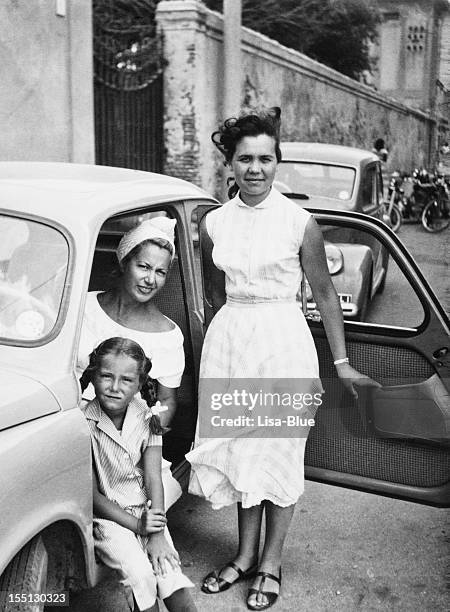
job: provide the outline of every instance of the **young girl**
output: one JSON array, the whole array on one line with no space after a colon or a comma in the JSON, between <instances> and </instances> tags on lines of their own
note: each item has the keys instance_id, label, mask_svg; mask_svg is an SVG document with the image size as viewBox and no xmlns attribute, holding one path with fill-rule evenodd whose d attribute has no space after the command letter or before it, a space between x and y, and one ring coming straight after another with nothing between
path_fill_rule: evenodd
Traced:
<instances>
[{"instance_id":1,"label":"young girl","mask_svg":"<svg viewBox=\"0 0 450 612\"><path fill-rule=\"evenodd\" d=\"M91 353L89 365L80 380L83 390L91 381L97 396L82 409L90 429L94 462L93 473L94 533L96 553L105 564L119 572L122 581L139 610L158 611L157 597L161 598L170 612L194 612L196 608L186 587L194 586L181 571L178 554L174 548L166 526L161 468L161 436L151 432L156 430L150 406L135 395L139 390L144 398L148 394L147 381L151 363L137 343L127 338L114 337L104 341Z\"/></svg>"}]
</instances>

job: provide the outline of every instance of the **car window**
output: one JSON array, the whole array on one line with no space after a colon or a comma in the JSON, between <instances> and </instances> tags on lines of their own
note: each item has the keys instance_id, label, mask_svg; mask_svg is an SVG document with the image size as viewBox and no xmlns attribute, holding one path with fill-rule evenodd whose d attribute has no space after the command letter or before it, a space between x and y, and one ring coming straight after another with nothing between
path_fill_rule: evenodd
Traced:
<instances>
[{"instance_id":1,"label":"car window","mask_svg":"<svg viewBox=\"0 0 450 612\"><path fill-rule=\"evenodd\" d=\"M384 199L384 189L383 178L382 174L381 167L378 167L377 172L377 196L378 202L382 202Z\"/></svg>"},{"instance_id":2,"label":"car window","mask_svg":"<svg viewBox=\"0 0 450 612\"><path fill-rule=\"evenodd\" d=\"M61 306L69 259L69 249L66 239L57 229L37 221L0 215L0 336L9 342L36 342L48 335L55 326Z\"/></svg>"},{"instance_id":3,"label":"car window","mask_svg":"<svg viewBox=\"0 0 450 612\"><path fill-rule=\"evenodd\" d=\"M367 167L362 176L362 194L363 198L362 207L363 211L367 213L378 206L378 194L379 186L377 177L378 173L377 166L374 165Z\"/></svg>"},{"instance_id":4,"label":"car window","mask_svg":"<svg viewBox=\"0 0 450 612\"><path fill-rule=\"evenodd\" d=\"M285 192L301 193L311 196L317 196L338 199L344 201L351 199L354 187L355 177L355 169L336 165L304 162L282 162L278 165L275 180L275 185L280 191Z\"/></svg>"},{"instance_id":5,"label":"car window","mask_svg":"<svg viewBox=\"0 0 450 612\"><path fill-rule=\"evenodd\" d=\"M347 321L354 321L415 329L421 325L424 319L424 310L415 290L384 245L379 242L377 238L368 232L357 230L348 226L327 225L321 225L330 274L339 297L344 317ZM307 282L305 289L309 314L313 318L318 312L312 291Z\"/></svg>"}]
</instances>

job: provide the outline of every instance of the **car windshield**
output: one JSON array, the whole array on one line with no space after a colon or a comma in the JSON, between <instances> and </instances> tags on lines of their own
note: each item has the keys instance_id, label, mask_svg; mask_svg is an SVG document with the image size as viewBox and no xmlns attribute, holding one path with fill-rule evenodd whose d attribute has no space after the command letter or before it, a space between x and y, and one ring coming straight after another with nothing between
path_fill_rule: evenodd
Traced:
<instances>
[{"instance_id":1,"label":"car windshield","mask_svg":"<svg viewBox=\"0 0 450 612\"><path fill-rule=\"evenodd\" d=\"M4 215L0 215L0 338L9 342L14 341L21 343L29 341L35 342L47 336L55 326L60 308L68 265L68 257L69 253L67 241L61 233L53 227L31 220Z\"/></svg>"},{"instance_id":2,"label":"car windshield","mask_svg":"<svg viewBox=\"0 0 450 612\"><path fill-rule=\"evenodd\" d=\"M275 187L282 192L304 194L312 197L316 196L336 199L344 201L351 199L353 191L355 179L355 170L352 168L334 165L308 162L281 162L278 166L275 179Z\"/></svg>"}]
</instances>

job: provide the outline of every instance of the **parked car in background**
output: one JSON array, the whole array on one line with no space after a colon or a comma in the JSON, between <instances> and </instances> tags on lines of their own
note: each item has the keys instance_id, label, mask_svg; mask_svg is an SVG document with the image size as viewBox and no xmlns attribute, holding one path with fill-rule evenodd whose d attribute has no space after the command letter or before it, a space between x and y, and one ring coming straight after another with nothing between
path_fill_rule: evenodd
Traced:
<instances>
[{"instance_id":1,"label":"parked car in background","mask_svg":"<svg viewBox=\"0 0 450 612\"><path fill-rule=\"evenodd\" d=\"M274 186L282 193L308 208L327 210L339 210L356 212L387 221L386 212L383 196L383 185L380 160L377 155L369 151L338 145L315 143L285 142L281 144L282 160L278 166ZM350 230L338 231L335 227L333 233L323 228L329 270L340 299L344 317L348 319L364 321L371 299L383 289L388 263L386 251L369 238L367 244L358 244ZM318 314L310 288L306 286L309 313Z\"/></svg>"},{"instance_id":2,"label":"parked car in background","mask_svg":"<svg viewBox=\"0 0 450 612\"><path fill-rule=\"evenodd\" d=\"M187 182L165 176L118 168L51 163L7 162L0 163L0 441L0 610L42 611L45 603L66 604L55 596L95 584L102 571L94 556L92 529L92 486L90 434L79 405L80 391L75 370L81 324L88 290L106 290L116 263L115 250L124 232L152 215L166 215L176 219L176 255L164 289L155 297L163 313L173 319L183 331L186 367L178 394L178 410L163 443L163 456L172 462L175 476L185 484L190 469L183 456L192 445L196 425L198 368L204 333L213 315L209 282L209 259L203 255L205 218L219 203L202 190ZM314 214L324 232L361 233L387 250L400 268L395 278L397 293L406 284L422 310L411 325L345 322L348 355L358 368L385 385L379 393L355 405L353 398L345 393L335 371L321 321L308 322L316 344L326 394L309 437L305 461L307 478L439 506L450 506L448 442L450 438L450 388L449 321L414 261L394 234L378 219L352 212L314 210ZM191 222L194 210L199 220L200 261L194 248ZM40 594L50 594L54 599L31 599ZM356 177L348 194L360 187ZM14 600L15 594L23 594L25 599Z\"/></svg>"}]
</instances>

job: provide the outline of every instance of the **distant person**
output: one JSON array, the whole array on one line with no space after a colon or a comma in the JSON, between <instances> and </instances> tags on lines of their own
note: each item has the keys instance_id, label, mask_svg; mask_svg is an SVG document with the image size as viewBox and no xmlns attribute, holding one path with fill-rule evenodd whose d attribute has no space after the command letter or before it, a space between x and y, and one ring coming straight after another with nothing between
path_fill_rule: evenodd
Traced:
<instances>
[{"instance_id":1,"label":"distant person","mask_svg":"<svg viewBox=\"0 0 450 612\"><path fill-rule=\"evenodd\" d=\"M388 155L389 153L386 147L385 142L382 138L379 138L374 141L372 152L376 154L380 160L381 164L382 175L383 185L383 193L385 198L387 198L388 192L388 186L389 182L388 178L387 163Z\"/></svg>"},{"instance_id":2,"label":"distant person","mask_svg":"<svg viewBox=\"0 0 450 612\"><path fill-rule=\"evenodd\" d=\"M386 163L388 158L388 151L386 147L385 142L382 138L379 138L375 140L374 144L373 149L372 149L375 154L377 154L381 162Z\"/></svg>"}]
</instances>

